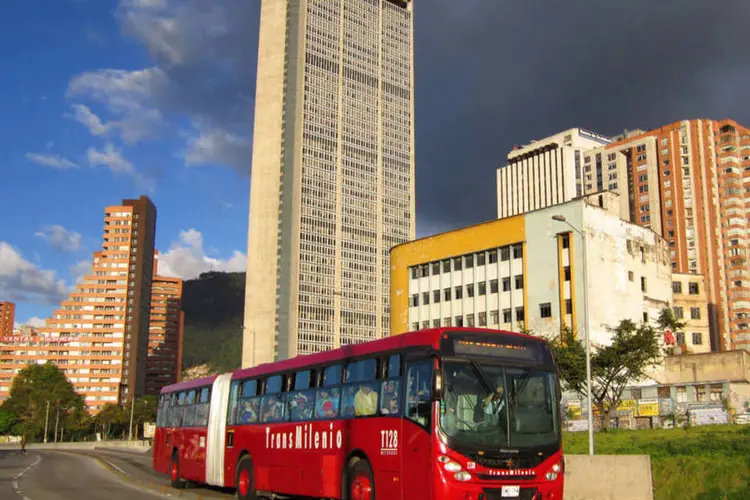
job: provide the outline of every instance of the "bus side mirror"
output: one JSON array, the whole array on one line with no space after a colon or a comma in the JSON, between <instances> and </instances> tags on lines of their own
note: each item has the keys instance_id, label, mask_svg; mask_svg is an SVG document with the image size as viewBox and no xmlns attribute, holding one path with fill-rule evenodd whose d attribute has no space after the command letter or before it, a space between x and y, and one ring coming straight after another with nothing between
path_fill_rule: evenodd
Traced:
<instances>
[{"instance_id":1,"label":"bus side mirror","mask_svg":"<svg viewBox=\"0 0 750 500\"><path fill-rule=\"evenodd\" d=\"M434 371L433 379L433 383L432 400L438 400L442 399L443 393L443 379L441 371L438 369Z\"/></svg>"}]
</instances>

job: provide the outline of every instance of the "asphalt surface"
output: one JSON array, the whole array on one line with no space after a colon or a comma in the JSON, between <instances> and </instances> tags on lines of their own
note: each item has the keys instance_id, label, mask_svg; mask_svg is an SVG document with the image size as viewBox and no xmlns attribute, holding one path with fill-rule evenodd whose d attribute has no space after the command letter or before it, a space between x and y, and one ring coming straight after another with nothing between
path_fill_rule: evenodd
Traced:
<instances>
[{"instance_id":1,"label":"asphalt surface","mask_svg":"<svg viewBox=\"0 0 750 500\"><path fill-rule=\"evenodd\" d=\"M44 451L30 451L25 455L15 451L2 451L0 455L0 498L10 500L123 500L164 498L163 494L151 491L130 482L126 478L115 473L102 461L90 456L72 453Z\"/></svg>"}]
</instances>

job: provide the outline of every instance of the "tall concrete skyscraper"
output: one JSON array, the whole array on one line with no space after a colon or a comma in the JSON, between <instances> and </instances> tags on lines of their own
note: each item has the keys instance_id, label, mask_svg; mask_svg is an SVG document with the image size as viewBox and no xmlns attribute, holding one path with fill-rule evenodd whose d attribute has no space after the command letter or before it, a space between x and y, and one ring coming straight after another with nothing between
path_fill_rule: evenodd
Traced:
<instances>
[{"instance_id":1,"label":"tall concrete skyscraper","mask_svg":"<svg viewBox=\"0 0 750 500\"><path fill-rule=\"evenodd\" d=\"M411 0L262 0L255 109L248 254L242 363L245 367L377 338L389 333L389 248L414 238L414 120L413 79L413 6Z\"/></svg>"}]
</instances>

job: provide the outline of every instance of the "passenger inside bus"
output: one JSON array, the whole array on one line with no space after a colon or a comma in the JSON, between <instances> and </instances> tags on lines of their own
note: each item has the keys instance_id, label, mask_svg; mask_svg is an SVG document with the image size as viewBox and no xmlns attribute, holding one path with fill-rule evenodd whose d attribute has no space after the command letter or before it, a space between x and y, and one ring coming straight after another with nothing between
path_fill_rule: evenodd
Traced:
<instances>
[{"instance_id":1,"label":"passenger inside bus","mask_svg":"<svg viewBox=\"0 0 750 500\"><path fill-rule=\"evenodd\" d=\"M400 387L400 383L396 381L385 381L383 385L381 401L381 413L384 414L394 415L399 413L398 398L398 391Z\"/></svg>"},{"instance_id":2,"label":"passenger inside bus","mask_svg":"<svg viewBox=\"0 0 750 500\"><path fill-rule=\"evenodd\" d=\"M377 414L378 400L378 395L368 384L361 384L354 398L354 407L356 416L368 416Z\"/></svg>"},{"instance_id":3,"label":"passenger inside bus","mask_svg":"<svg viewBox=\"0 0 750 500\"><path fill-rule=\"evenodd\" d=\"M316 418L331 418L336 417L338 410L340 393L338 388L332 388L330 389L321 389L318 395L316 405Z\"/></svg>"}]
</instances>

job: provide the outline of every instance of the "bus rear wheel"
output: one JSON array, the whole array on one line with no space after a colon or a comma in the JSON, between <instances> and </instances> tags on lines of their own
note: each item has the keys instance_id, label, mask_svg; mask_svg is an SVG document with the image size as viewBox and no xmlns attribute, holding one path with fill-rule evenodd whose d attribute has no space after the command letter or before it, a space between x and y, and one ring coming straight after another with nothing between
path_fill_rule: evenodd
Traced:
<instances>
[{"instance_id":1,"label":"bus rear wheel","mask_svg":"<svg viewBox=\"0 0 750 500\"><path fill-rule=\"evenodd\" d=\"M249 455L244 455L240 460L237 466L235 482L236 484L236 497L240 500L256 500L258 499L254 485L253 467L252 460Z\"/></svg>"},{"instance_id":2,"label":"bus rear wheel","mask_svg":"<svg viewBox=\"0 0 750 500\"><path fill-rule=\"evenodd\" d=\"M359 459L350 464L348 474L348 500L375 500L375 485L372 470L367 460Z\"/></svg>"}]
</instances>

